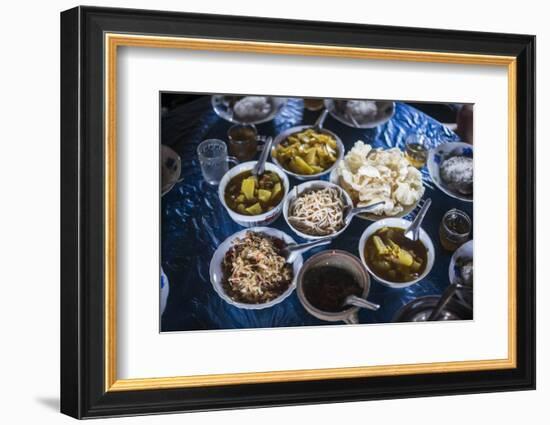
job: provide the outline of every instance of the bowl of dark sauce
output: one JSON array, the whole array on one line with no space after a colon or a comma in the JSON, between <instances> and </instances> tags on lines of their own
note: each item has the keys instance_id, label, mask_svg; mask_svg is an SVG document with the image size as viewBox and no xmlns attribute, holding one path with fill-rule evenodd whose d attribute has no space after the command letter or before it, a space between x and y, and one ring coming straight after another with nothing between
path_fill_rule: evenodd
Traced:
<instances>
[{"instance_id":1,"label":"bowl of dark sauce","mask_svg":"<svg viewBox=\"0 0 550 425\"><path fill-rule=\"evenodd\" d=\"M346 304L346 298L351 295L366 299L370 290L370 279L365 267L357 257L347 252L339 250L327 250L310 257L304 264L300 271L297 281L297 292L299 300L308 312L319 319L332 322L343 321L349 324L358 323L357 313L360 308Z\"/></svg>"}]
</instances>

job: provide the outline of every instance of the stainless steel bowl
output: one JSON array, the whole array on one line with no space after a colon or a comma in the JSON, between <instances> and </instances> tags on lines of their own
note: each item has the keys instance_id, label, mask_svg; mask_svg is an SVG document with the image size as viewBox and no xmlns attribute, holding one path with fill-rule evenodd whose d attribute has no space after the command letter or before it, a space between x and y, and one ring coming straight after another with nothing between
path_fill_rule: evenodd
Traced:
<instances>
[{"instance_id":1,"label":"stainless steel bowl","mask_svg":"<svg viewBox=\"0 0 550 425\"><path fill-rule=\"evenodd\" d=\"M343 158L345 148L340 137L333 132L322 127L322 119L320 124L312 125L303 125L290 128L278 134L273 142L271 153L271 160L288 174L299 180L317 180L322 176L331 173ZM313 129L318 132L327 134L334 138L336 142L338 151L336 160L333 165L320 173L309 175L298 174L291 171L286 168L277 160L273 154L274 149L290 136L290 135L304 131L309 129Z\"/></svg>"}]
</instances>

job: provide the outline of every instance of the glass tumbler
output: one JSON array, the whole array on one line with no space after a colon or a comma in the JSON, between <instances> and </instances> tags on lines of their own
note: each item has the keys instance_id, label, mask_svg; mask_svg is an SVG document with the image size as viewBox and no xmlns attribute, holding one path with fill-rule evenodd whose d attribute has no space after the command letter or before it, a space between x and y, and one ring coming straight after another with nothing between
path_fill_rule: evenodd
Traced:
<instances>
[{"instance_id":1,"label":"glass tumbler","mask_svg":"<svg viewBox=\"0 0 550 425\"><path fill-rule=\"evenodd\" d=\"M405 153L408 160L413 167L420 169L427 163L428 153L427 139L425 135L421 133L418 134L412 134L407 137L405 143Z\"/></svg>"},{"instance_id":2,"label":"glass tumbler","mask_svg":"<svg viewBox=\"0 0 550 425\"><path fill-rule=\"evenodd\" d=\"M451 209L445 213L441 221L439 229L440 242L445 250L450 251L455 251L460 246L468 240L472 229L472 222L467 213L457 209Z\"/></svg>"},{"instance_id":3,"label":"glass tumbler","mask_svg":"<svg viewBox=\"0 0 550 425\"><path fill-rule=\"evenodd\" d=\"M258 150L258 135L255 126L251 125L247 125L235 124L228 131L228 141L229 153L241 162L250 161L254 158Z\"/></svg>"},{"instance_id":4,"label":"glass tumbler","mask_svg":"<svg viewBox=\"0 0 550 425\"><path fill-rule=\"evenodd\" d=\"M197 149L197 152L203 177L206 182L211 185L217 185L223 176L229 169L229 163L236 165L238 162L236 158L228 156L227 146L224 141L216 139L207 139L200 143Z\"/></svg>"}]
</instances>

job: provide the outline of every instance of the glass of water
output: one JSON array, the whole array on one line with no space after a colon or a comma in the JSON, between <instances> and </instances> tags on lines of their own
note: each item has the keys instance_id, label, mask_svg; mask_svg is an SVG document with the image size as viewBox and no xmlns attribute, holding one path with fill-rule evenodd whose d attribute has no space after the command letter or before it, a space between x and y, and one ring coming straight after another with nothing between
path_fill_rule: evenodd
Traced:
<instances>
[{"instance_id":1,"label":"glass of water","mask_svg":"<svg viewBox=\"0 0 550 425\"><path fill-rule=\"evenodd\" d=\"M238 164L237 159L228 155L227 146L224 141L216 139L207 139L200 143L197 149L197 152L203 177L206 182L211 185L217 185L223 176L229 169L229 162L235 165Z\"/></svg>"}]
</instances>

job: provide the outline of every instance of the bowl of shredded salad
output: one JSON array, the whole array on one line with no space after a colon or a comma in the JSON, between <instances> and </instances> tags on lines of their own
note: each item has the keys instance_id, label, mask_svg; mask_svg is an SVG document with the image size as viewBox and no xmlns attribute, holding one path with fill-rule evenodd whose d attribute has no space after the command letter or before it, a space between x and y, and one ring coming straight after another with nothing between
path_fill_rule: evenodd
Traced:
<instances>
[{"instance_id":1,"label":"bowl of shredded salad","mask_svg":"<svg viewBox=\"0 0 550 425\"><path fill-rule=\"evenodd\" d=\"M290 295L295 289L298 272L303 263L303 259L301 255L296 256L292 263L288 263L282 252L285 247L295 243L294 239L282 231L266 227L253 227L233 234L220 244L213 256L210 265L210 279L216 293L226 302L241 309L261 309L268 308L280 303Z\"/></svg>"}]
</instances>

